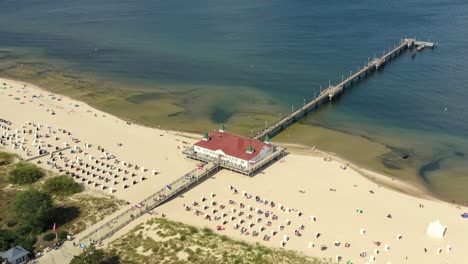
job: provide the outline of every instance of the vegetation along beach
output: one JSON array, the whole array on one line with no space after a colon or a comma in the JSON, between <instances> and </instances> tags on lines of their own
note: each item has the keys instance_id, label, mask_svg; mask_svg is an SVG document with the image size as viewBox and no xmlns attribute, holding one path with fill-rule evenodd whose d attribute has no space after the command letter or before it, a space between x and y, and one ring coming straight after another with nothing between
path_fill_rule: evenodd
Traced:
<instances>
[{"instance_id":1,"label":"vegetation along beach","mask_svg":"<svg viewBox=\"0 0 468 264\"><path fill-rule=\"evenodd\" d=\"M269 1L212 2L152 1L50 1L43 2L7 1L0 3L0 111L0 250L5 261L22 254L41 263L447 263L464 263L468 222L468 144L467 105L463 100L468 94L466 30L468 5L462 1L395 1L390 3L337 1L332 3Z\"/></svg>"}]
</instances>

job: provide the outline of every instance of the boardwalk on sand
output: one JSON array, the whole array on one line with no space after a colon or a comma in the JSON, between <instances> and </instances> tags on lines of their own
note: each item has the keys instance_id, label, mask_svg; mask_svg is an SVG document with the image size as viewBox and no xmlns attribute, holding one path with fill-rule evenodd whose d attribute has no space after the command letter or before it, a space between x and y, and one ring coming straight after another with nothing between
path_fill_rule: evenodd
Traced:
<instances>
[{"instance_id":1,"label":"boardwalk on sand","mask_svg":"<svg viewBox=\"0 0 468 264\"><path fill-rule=\"evenodd\" d=\"M111 236L137 218L150 211L177 195L188 188L211 175L219 168L219 164L208 163L202 167L204 168L198 168L188 173L159 190L136 205L132 205L126 210L117 216L107 221L103 224L83 237L79 239L79 244L83 246L88 247L92 244L98 243L103 240Z\"/></svg>"},{"instance_id":2,"label":"boardwalk on sand","mask_svg":"<svg viewBox=\"0 0 468 264\"><path fill-rule=\"evenodd\" d=\"M198 155L190 148L183 152L188 157L208 163L201 169L196 169L188 173L159 190L136 205L132 205L126 210L117 216L109 220L83 237L79 238L79 243L85 247L89 247L92 244L98 243L111 236L137 218L169 200L200 181L208 177L221 168L225 168L245 174L250 175L256 170L264 166L284 153L284 149L277 148L274 155L254 165L248 170L241 170L228 164L219 163L219 160L214 160ZM298 120L317 108L320 104L333 99L337 95L343 92L345 88L353 84L354 80L359 80L363 75L366 76L371 72L380 68L393 57L399 54L406 49L418 45L433 47L434 43L424 42L419 42L414 39L404 39L392 49L391 49L380 58L376 58L369 62L361 69L336 85L325 89L316 97L311 101L256 135L252 139L262 141L267 135L272 137L279 133Z\"/></svg>"},{"instance_id":3,"label":"boardwalk on sand","mask_svg":"<svg viewBox=\"0 0 468 264\"><path fill-rule=\"evenodd\" d=\"M285 129L308 114L310 112L314 111L321 104L333 100L334 97L342 93L346 87L350 86L357 80L364 76L366 76L373 71L380 69L387 62L392 58L398 55L403 51L415 45L415 44L433 47L434 43L416 41L415 39L405 39L400 41L399 45L397 45L392 49L391 49L380 58L376 58L366 64L364 67L334 86L330 86L321 91L319 95L309 102L278 121L260 132L251 139L262 141L267 136L272 137L278 134Z\"/></svg>"},{"instance_id":4,"label":"boardwalk on sand","mask_svg":"<svg viewBox=\"0 0 468 264\"><path fill-rule=\"evenodd\" d=\"M136 205L132 205L126 210L115 217L107 221L103 224L86 235L79 239L79 244L87 248L91 245L98 243L111 236L137 218L148 212L184 191L213 174L221 168L224 168L248 175L269 163L284 153L284 148L278 148L273 154L251 167L250 170L246 171L222 163L218 160L212 160L195 155L193 149L188 149L183 152L186 156L206 163L203 167L199 167L183 176L159 190Z\"/></svg>"},{"instance_id":5,"label":"boardwalk on sand","mask_svg":"<svg viewBox=\"0 0 468 264\"><path fill-rule=\"evenodd\" d=\"M213 174L221 168L224 168L248 175L269 163L284 153L284 148L278 148L273 154L253 166L247 171L241 170L223 163L218 160L210 160L194 154L192 149L184 150L184 154L193 159L202 161L206 164L202 167L195 169L159 190L136 205L131 205L128 209L109 220L80 239L78 243L88 248L91 244L95 244L111 236L137 218L144 214L149 212L158 206L198 183Z\"/></svg>"},{"instance_id":6,"label":"boardwalk on sand","mask_svg":"<svg viewBox=\"0 0 468 264\"><path fill-rule=\"evenodd\" d=\"M49 155L57 153L70 149L72 147L66 147L61 149L60 149L50 152L51 153L47 152L45 153L31 158L25 159L24 162L29 162L46 156Z\"/></svg>"}]
</instances>

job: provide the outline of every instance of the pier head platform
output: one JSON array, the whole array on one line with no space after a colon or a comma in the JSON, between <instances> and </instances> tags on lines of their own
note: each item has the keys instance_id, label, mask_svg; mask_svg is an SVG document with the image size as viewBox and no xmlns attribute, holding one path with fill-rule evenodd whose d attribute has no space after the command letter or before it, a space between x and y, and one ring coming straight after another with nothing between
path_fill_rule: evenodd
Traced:
<instances>
[{"instance_id":1,"label":"pier head platform","mask_svg":"<svg viewBox=\"0 0 468 264\"><path fill-rule=\"evenodd\" d=\"M284 155L285 149L271 144L269 137L267 137L262 141L246 138L228 133L224 129L224 124L219 131L211 134L205 133L204 138L191 147L184 149L183 154L189 158L204 162L216 164L221 167L241 174L251 176L261 169Z\"/></svg>"},{"instance_id":2,"label":"pier head platform","mask_svg":"<svg viewBox=\"0 0 468 264\"><path fill-rule=\"evenodd\" d=\"M314 92L314 98L308 103L304 102L303 106L285 116L281 119L258 133L251 138L254 140L262 140L266 138L271 138L283 131L288 127L317 109L322 104L332 101L347 89L360 80L369 76L373 72L381 69L394 58L409 49L416 48L420 50L425 47L434 48L437 44L429 42L421 41L411 38L400 39L400 42L382 53L382 57L374 57L372 60L368 59L367 63L362 68L357 66L357 70L354 74L351 70L349 76L345 78L343 75L342 81L337 84L333 85L330 84L317 95Z\"/></svg>"}]
</instances>

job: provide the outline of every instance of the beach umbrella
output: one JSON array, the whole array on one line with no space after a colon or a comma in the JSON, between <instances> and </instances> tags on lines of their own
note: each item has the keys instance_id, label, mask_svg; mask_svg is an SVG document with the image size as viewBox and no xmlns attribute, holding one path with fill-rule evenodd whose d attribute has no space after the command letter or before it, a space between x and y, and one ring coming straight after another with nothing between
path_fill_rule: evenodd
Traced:
<instances>
[{"instance_id":1,"label":"beach umbrella","mask_svg":"<svg viewBox=\"0 0 468 264\"><path fill-rule=\"evenodd\" d=\"M16 100L20 100L20 98L18 97L13 98Z\"/></svg>"},{"instance_id":2,"label":"beach umbrella","mask_svg":"<svg viewBox=\"0 0 468 264\"><path fill-rule=\"evenodd\" d=\"M468 218L468 212L467 214L466 212L462 214L461 217L464 218Z\"/></svg>"}]
</instances>

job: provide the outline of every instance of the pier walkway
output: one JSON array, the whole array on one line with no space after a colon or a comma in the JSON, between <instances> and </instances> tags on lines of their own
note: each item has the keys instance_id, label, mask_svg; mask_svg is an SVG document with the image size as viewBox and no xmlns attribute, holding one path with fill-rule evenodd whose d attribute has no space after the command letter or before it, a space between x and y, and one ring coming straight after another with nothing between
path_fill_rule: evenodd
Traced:
<instances>
[{"instance_id":1,"label":"pier walkway","mask_svg":"<svg viewBox=\"0 0 468 264\"><path fill-rule=\"evenodd\" d=\"M111 236L137 218L150 211L191 187L199 183L199 181L209 177L216 171L219 169L219 165L212 163L208 163L203 166L200 166L159 190L139 203L132 206L120 214L105 222L100 226L79 239L80 247L85 248L89 247L91 245L98 243Z\"/></svg>"},{"instance_id":2,"label":"pier walkway","mask_svg":"<svg viewBox=\"0 0 468 264\"><path fill-rule=\"evenodd\" d=\"M256 171L284 154L285 149L280 147L276 147L275 152L263 160L255 164L251 164L248 168L240 168L228 163L224 163L212 158L195 153L193 148L187 148L183 152L187 157L207 163L202 166L200 165L195 169L159 190L139 203L132 206L120 214L105 222L100 226L79 239L80 247L86 248L93 244L98 243L111 236L137 218L146 213L150 212L155 208L186 190L190 187L198 184L200 180L207 178L220 169L223 168L238 172L247 175L251 175ZM419 46L434 47L434 43L417 41L414 39L404 39L397 45L385 52L382 57L371 60L354 74L350 73L349 77L345 78L339 83L334 86L330 85L311 101L291 113L257 134L252 139L260 141L264 140L266 136L273 137L297 121L304 117L309 113L317 109L319 105L331 101L344 91L344 90L362 77L366 77L370 73L381 68L394 57L400 54L405 50L414 46Z\"/></svg>"},{"instance_id":3,"label":"pier walkway","mask_svg":"<svg viewBox=\"0 0 468 264\"><path fill-rule=\"evenodd\" d=\"M224 168L244 174L249 175L276 159L284 153L284 148L277 147L274 153L257 163L252 165L247 169L242 169L231 165L227 163L222 163L217 160L196 154L191 147L183 151L186 156L204 162L203 166L200 165L195 169L176 180L135 205L131 205L128 209L111 219L106 221L100 226L79 239L79 244L81 248L86 248L94 244L98 243L111 236L137 218L150 211L172 198L185 191L190 187L194 186L220 169Z\"/></svg>"},{"instance_id":4,"label":"pier walkway","mask_svg":"<svg viewBox=\"0 0 468 264\"><path fill-rule=\"evenodd\" d=\"M319 105L331 101L344 91L348 87L363 77L367 77L368 74L383 67L386 63L396 56L402 53L403 51L416 45L421 45L433 47L434 43L418 41L414 39L402 39L399 44L390 49L379 58L375 58L367 63L365 66L353 74L350 71L350 76L333 86L331 85L320 92L318 96L314 96L314 99L304 105L295 111L293 111L275 123L260 132L251 139L262 141L268 134L270 138L278 134L285 129L311 112L317 109Z\"/></svg>"}]
</instances>

